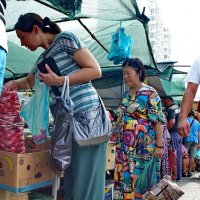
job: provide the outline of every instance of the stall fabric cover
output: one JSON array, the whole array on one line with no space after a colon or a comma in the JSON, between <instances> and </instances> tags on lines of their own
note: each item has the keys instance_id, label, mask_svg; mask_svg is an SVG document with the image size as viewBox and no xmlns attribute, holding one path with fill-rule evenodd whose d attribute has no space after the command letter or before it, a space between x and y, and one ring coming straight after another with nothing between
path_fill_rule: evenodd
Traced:
<instances>
[{"instance_id":1,"label":"stall fabric cover","mask_svg":"<svg viewBox=\"0 0 200 200\"><path fill-rule=\"evenodd\" d=\"M47 0L53 4L51 5L53 5L67 15L72 19L76 16L75 15L81 12L81 8L82 0Z\"/></svg>"},{"instance_id":2,"label":"stall fabric cover","mask_svg":"<svg viewBox=\"0 0 200 200\"><path fill-rule=\"evenodd\" d=\"M120 24L125 28L126 34L131 36L134 40L134 45L131 46L132 57L137 57L141 59L145 65L148 76L159 76L169 81L172 76L173 70L167 67L166 68L158 68L155 62L148 36L148 18L140 13L137 5L136 0L53 0L24 0L22 1L13 0L7 1L6 18L6 27L8 39L8 44L9 50L7 58L7 62L5 74L5 82L14 77L17 78L25 75L30 72L35 62L43 49L39 48L33 52L21 46L20 41L17 37L13 28L20 15L29 12L34 12L44 17L48 16L52 21L57 22L63 31L70 31L76 34L83 41L93 54L99 63L103 73L103 79L95 80L95 86L99 88L106 88L122 86L123 81L119 81L122 77L122 72L121 65L114 65L113 62L108 60L107 57L110 50L110 45L112 34L119 28ZM62 3L67 5L64 8Z\"/></svg>"},{"instance_id":3,"label":"stall fabric cover","mask_svg":"<svg viewBox=\"0 0 200 200\"><path fill-rule=\"evenodd\" d=\"M120 22L125 29L127 34L134 38L134 46L132 46L132 56L140 58L144 63L146 65L153 69L156 69L154 59L152 55L150 44L148 38L148 28L146 24L143 20L140 13L135 0L82 0L81 6L81 10L75 14L74 19L69 18L64 11L59 9L59 7L55 7L51 2L43 0L37 1L30 0L18 1L13 0L11 1L7 1L7 6L6 19L7 23L6 26L8 38L8 43L9 49L6 67L13 72L6 71L6 78L13 77L13 73L18 75L22 75L29 72L33 66L37 58L44 49L39 49L33 52L21 46L20 42L13 28L18 19L19 16L28 12L33 12L37 13L43 17L48 16L53 21L57 22L63 31L70 31L76 34L83 41L93 54L100 64L102 69L109 67L112 69L116 67L113 62L108 60L107 56L110 49L110 43L112 34L119 28ZM80 19L90 32L89 32L81 25L77 19ZM98 40L102 45L101 47L96 40Z\"/></svg>"}]
</instances>

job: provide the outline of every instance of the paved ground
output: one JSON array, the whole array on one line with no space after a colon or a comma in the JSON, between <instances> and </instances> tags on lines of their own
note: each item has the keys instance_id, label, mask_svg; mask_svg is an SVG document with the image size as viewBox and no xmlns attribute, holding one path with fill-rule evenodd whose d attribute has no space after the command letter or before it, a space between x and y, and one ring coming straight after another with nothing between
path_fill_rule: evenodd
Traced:
<instances>
[{"instance_id":1,"label":"paved ground","mask_svg":"<svg viewBox=\"0 0 200 200\"><path fill-rule=\"evenodd\" d=\"M200 173L198 172L193 172L193 173L192 177L183 177L181 182L176 183L181 187L185 194L178 200L200 200L200 179L199 177Z\"/></svg>"},{"instance_id":2,"label":"paved ground","mask_svg":"<svg viewBox=\"0 0 200 200\"><path fill-rule=\"evenodd\" d=\"M200 177L200 172L193 172L193 176L191 177L183 177L181 182L177 182L177 183L179 186L184 192L185 194L178 200L200 200L200 180L199 175ZM63 193L61 189L58 193L58 199L56 200L64 200L63 195ZM49 192L50 195L51 191L51 189Z\"/></svg>"}]
</instances>

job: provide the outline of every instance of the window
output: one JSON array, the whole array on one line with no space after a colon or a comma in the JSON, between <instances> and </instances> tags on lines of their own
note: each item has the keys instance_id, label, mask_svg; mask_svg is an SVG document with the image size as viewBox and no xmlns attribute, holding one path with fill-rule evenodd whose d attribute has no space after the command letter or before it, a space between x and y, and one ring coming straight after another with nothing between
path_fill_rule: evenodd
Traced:
<instances>
[{"instance_id":1,"label":"window","mask_svg":"<svg viewBox=\"0 0 200 200\"><path fill-rule=\"evenodd\" d=\"M151 11L151 15L155 15L156 11L155 13L155 9L151 9L150 13Z\"/></svg>"},{"instance_id":2,"label":"window","mask_svg":"<svg viewBox=\"0 0 200 200\"><path fill-rule=\"evenodd\" d=\"M150 38L155 38L156 36L156 34L155 33L151 33L150 36Z\"/></svg>"}]
</instances>

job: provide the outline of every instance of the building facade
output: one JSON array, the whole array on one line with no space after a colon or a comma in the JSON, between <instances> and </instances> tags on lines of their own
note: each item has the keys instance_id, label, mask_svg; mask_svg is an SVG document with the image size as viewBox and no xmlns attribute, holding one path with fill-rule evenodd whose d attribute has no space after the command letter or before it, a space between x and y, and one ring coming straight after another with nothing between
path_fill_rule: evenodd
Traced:
<instances>
[{"instance_id":1,"label":"building facade","mask_svg":"<svg viewBox=\"0 0 200 200\"><path fill-rule=\"evenodd\" d=\"M150 20L148 24L149 26L149 38L151 43L152 49L156 62L161 62L170 61L171 55L171 41L169 29L162 23L161 14L158 6L157 5L156 0L137 0L138 5L141 12L142 12L144 6L145 8L145 15L150 18Z\"/></svg>"}]
</instances>

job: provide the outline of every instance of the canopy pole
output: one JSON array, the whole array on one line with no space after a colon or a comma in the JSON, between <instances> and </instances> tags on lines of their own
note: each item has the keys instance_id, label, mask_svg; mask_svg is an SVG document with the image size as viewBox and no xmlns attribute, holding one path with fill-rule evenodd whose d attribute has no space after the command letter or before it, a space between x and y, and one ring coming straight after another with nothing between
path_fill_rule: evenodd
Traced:
<instances>
[{"instance_id":1,"label":"canopy pole","mask_svg":"<svg viewBox=\"0 0 200 200\"><path fill-rule=\"evenodd\" d=\"M80 19L80 18L77 19L78 21L86 30L95 41L108 53L110 52L103 46L103 45L95 36L95 35L91 33L91 32L83 23Z\"/></svg>"}]
</instances>

